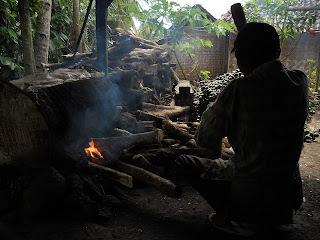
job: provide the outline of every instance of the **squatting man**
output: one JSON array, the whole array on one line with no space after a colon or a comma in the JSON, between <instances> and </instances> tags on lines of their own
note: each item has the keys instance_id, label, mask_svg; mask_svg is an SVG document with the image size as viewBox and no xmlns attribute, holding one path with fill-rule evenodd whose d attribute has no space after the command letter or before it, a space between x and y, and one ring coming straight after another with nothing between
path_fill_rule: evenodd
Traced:
<instances>
[{"instance_id":1,"label":"squatting man","mask_svg":"<svg viewBox=\"0 0 320 240\"><path fill-rule=\"evenodd\" d=\"M201 122L195 136L198 145L212 150L215 155L214 160L187 155L180 156L174 163L174 175L189 181L212 207L216 212L208 216L213 227L227 233L244 236L250 236L266 230L288 230L288 226L293 222L293 210L299 209L302 202L302 188L298 162L303 145L304 127L308 109L308 81L306 76L301 70L289 70L278 60L281 51L279 37L273 26L267 24L251 22L247 24L238 32L232 51L235 55L239 67L244 77L232 81L221 93L214 103L210 103L201 118ZM227 137L235 152L234 156L228 160L221 160L221 139Z\"/></svg>"}]
</instances>

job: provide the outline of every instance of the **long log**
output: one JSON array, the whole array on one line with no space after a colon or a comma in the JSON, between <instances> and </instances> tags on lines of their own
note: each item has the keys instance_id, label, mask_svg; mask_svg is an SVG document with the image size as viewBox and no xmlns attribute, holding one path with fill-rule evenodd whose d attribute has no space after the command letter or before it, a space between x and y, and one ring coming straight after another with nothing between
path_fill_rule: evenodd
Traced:
<instances>
[{"instance_id":1,"label":"long log","mask_svg":"<svg viewBox=\"0 0 320 240\"><path fill-rule=\"evenodd\" d=\"M182 192L179 186L175 185L171 181L161 177L155 174L141 168L128 164L124 163L120 161L118 161L114 163L113 167L114 167L118 170L126 173L130 175L135 179L146 184L147 185L152 187L156 189L170 197L174 197L176 198L180 196L181 196Z\"/></svg>"},{"instance_id":2,"label":"long log","mask_svg":"<svg viewBox=\"0 0 320 240\"><path fill-rule=\"evenodd\" d=\"M137 154L132 157L132 161L134 164L135 165L153 173L157 175L162 176L164 175L164 168L153 165L152 163L141 154Z\"/></svg>"},{"instance_id":3,"label":"long log","mask_svg":"<svg viewBox=\"0 0 320 240\"><path fill-rule=\"evenodd\" d=\"M132 31L121 29L123 28L117 28L116 27L115 32L113 35L113 39L118 40L120 42L128 38L129 37L133 39L137 42L143 45L147 45L151 47L158 48L162 48L162 46L158 45L155 41L143 39L143 38L138 37L131 32Z\"/></svg>"},{"instance_id":4,"label":"long log","mask_svg":"<svg viewBox=\"0 0 320 240\"><path fill-rule=\"evenodd\" d=\"M88 162L89 171L90 170L94 171L106 178L121 184L122 185L131 188L133 187L133 177L125 173L100 165L96 164L92 162Z\"/></svg>"},{"instance_id":5,"label":"long log","mask_svg":"<svg viewBox=\"0 0 320 240\"><path fill-rule=\"evenodd\" d=\"M117 154L123 150L133 146L136 145L147 145L161 142L163 138L163 132L161 129L157 129L157 130L150 132L134 134L120 137L98 138L92 138L93 142L94 140L95 147L100 148L106 148L111 152Z\"/></svg>"}]
</instances>

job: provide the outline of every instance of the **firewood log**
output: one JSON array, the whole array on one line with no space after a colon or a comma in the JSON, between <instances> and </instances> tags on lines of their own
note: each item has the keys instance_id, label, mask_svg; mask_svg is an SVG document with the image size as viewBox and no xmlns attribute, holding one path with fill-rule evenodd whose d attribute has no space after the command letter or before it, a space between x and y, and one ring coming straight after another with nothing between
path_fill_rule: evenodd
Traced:
<instances>
[{"instance_id":1,"label":"firewood log","mask_svg":"<svg viewBox=\"0 0 320 240\"><path fill-rule=\"evenodd\" d=\"M144 75L142 79L143 81L143 86L147 87L154 88L158 91L160 91L164 89L164 85L163 84L157 76L151 75L145 75L145 77Z\"/></svg>"},{"instance_id":2,"label":"firewood log","mask_svg":"<svg viewBox=\"0 0 320 240\"><path fill-rule=\"evenodd\" d=\"M133 39L137 42L142 43L155 47L160 47L155 41L143 39L143 38L138 37L132 32L128 30L125 30L121 28L116 28L114 34L112 35L116 36L114 38L119 40L126 39L127 39L127 35L128 36ZM119 34L121 36L126 35L126 37L119 38Z\"/></svg>"},{"instance_id":3,"label":"firewood log","mask_svg":"<svg viewBox=\"0 0 320 240\"><path fill-rule=\"evenodd\" d=\"M153 64L145 66L142 70L143 70L143 74L146 75L150 75L157 76L158 74L159 68L159 64Z\"/></svg>"},{"instance_id":4,"label":"firewood log","mask_svg":"<svg viewBox=\"0 0 320 240\"><path fill-rule=\"evenodd\" d=\"M189 112L190 108L189 106L171 106L157 105L149 103L144 102L142 105L142 110L148 112L152 113L151 114L165 118L168 118L173 119L182 116L186 115Z\"/></svg>"},{"instance_id":5,"label":"firewood log","mask_svg":"<svg viewBox=\"0 0 320 240\"><path fill-rule=\"evenodd\" d=\"M170 138L166 138L165 140L164 138L162 142L163 146L169 146L180 143L177 139Z\"/></svg>"},{"instance_id":6,"label":"firewood log","mask_svg":"<svg viewBox=\"0 0 320 240\"><path fill-rule=\"evenodd\" d=\"M133 177L125 173L118 171L114 169L110 168L100 165L96 164L92 162L88 162L89 168L89 170L96 172L106 178L119 183L124 186L131 188L133 187Z\"/></svg>"},{"instance_id":7,"label":"firewood log","mask_svg":"<svg viewBox=\"0 0 320 240\"><path fill-rule=\"evenodd\" d=\"M171 181L161 177L155 174L143 169L120 161L117 161L111 166L118 170L133 176L133 178L143 183L156 189L170 197L174 197L176 198L180 196L181 196L182 192L179 186L175 185Z\"/></svg>"},{"instance_id":8,"label":"firewood log","mask_svg":"<svg viewBox=\"0 0 320 240\"><path fill-rule=\"evenodd\" d=\"M160 167L154 165L147 159L141 154L136 154L138 155L134 155L132 158L133 165L135 165L153 173L157 175L162 176L164 175L164 169Z\"/></svg>"},{"instance_id":9,"label":"firewood log","mask_svg":"<svg viewBox=\"0 0 320 240\"><path fill-rule=\"evenodd\" d=\"M128 131L123 129L116 128L112 130L112 136L115 137L119 137L124 136L131 135L133 134Z\"/></svg>"},{"instance_id":10,"label":"firewood log","mask_svg":"<svg viewBox=\"0 0 320 240\"><path fill-rule=\"evenodd\" d=\"M153 131L157 128L154 125L154 121L138 121L136 122L137 124L137 132L140 133L152 131Z\"/></svg>"},{"instance_id":11,"label":"firewood log","mask_svg":"<svg viewBox=\"0 0 320 240\"><path fill-rule=\"evenodd\" d=\"M150 88L144 87L143 88L137 89L128 88L122 89L122 99L121 103L123 107L124 105L129 112L134 111L138 109L141 109L143 102L149 101L152 97L154 93Z\"/></svg>"},{"instance_id":12,"label":"firewood log","mask_svg":"<svg viewBox=\"0 0 320 240\"><path fill-rule=\"evenodd\" d=\"M122 61L131 63L129 62L143 61L148 63L148 65L150 65L154 63L156 59L156 51L153 49L146 49L136 48L128 54L127 53L126 57L122 59L124 60Z\"/></svg>"},{"instance_id":13,"label":"firewood log","mask_svg":"<svg viewBox=\"0 0 320 240\"><path fill-rule=\"evenodd\" d=\"M113 61L117 61L121 60L125 57L132 51L137 47L140 45L135 41L136 40L129 38L131 39L125 40L126 41L116 43L115 45L109 48L108 49L108 60Z\"/></svg>"},{"instance_id":14,"label":"firewood log","mask_svg":"<svg viewBox=\"0 0 320 240\"><path fill-rule=\"evenodd\" d=\"M134 115L128 112L124 112L120 114L120 115L117 119L117 127L119 127L119 128L127 131L131 133L136 133L137 131L138 126L137 125L137 121Z\"/></svg>"},{"instance_id":15,"label":"firewood log","mask_svg":"<svg viewBox=\"0 0 320 240\"><path fill-rule=\"evenodd\" d=\"M161 129L157 129L157 130L150 132L134 134L126 136L119 137L99 138L92 138L93 142L94 140L95 147L100 148L104 148L108 149L111 153L113 153L117 154L123 150L130 147L134 145L147 145L161 142L163 138L163 132Z\"/></svg>"},{"instance_id":16,"label":"firewood log","mask_svg":"<svg viewBox=\"0 0 320 240\"><path fill-rule=\"evenodd\" d=\"M181 129L173 124L172 123L170 120L167 120L163 121L163 128L166 133L170 136L179 140L183 142L187 142L191 139L194 139L194 135L193 135L189 133L184 130Z\"/></svg>"},{"instance_id":17,"label":"firewood log","mask_svg":"<svg viewBox=\"0 0 320 240\"><path fill-rule=\"evenodd\" d=\"M174 82L175 85L179 83L180 80L177 74L173 69L171 66L170 69L171 77L173 78Z\"/></svg>"}]
</instances>

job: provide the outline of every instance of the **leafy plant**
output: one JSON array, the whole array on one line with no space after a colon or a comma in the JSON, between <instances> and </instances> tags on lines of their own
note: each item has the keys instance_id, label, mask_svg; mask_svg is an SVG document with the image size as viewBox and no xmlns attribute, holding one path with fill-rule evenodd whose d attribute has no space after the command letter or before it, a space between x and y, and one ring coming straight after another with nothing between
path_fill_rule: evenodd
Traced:
<instances>
[{"instance_id":1,"label":"leafy plant","mask_svg":"<svg viewBox=\"0 0 320 240\"><path fill-rule=\"evenodd\" d=\"M49 60L59 62L62 51L62 47L69 45L68 39L71 38L72 28L72 0L52 0L52 11L50 35L49 52Z\"/></svg>"},{"instance_id":2,"label":"leafy plant","mask_svg":"<svg viewBox=\"0 0 320 240\"><path fill-rule=\"evenodd\" d=\"M317 73L317 67L315 65L315 61L312 59L307 59L309 68L305 71L306 74L309 80L309 88L311 92L314 92L315 90L316 81Z\"/></svg>"},{"instance_id":3,"label":"leafy plant","mask_svg":"<svg viewBox=\"0 0 320 240\"><path fill-rule=\"evenodd\" d=\"M210 75L209 77L210 71L203 71L201 70L200 72L205 81L208 81L206 80L210 79Z\"/></svg>"},{"instance_id":4,"label":"leafy plant","mask_svg":"<svg viewBox=\"0 0 320 240\"><path fill-rule=\"evenodd\" d=\"M0 75L1 79L6 80L17 78L23 75L22 59L22 55L20 49L20 34L21 36L20 26L17 3L15 0L6 0L8 1L0 0L0 16L1 14L0 23Z\"/></svg>"},{"instance_id":5,"label":"leafy plant","mask_svg":"<svg viewBox=\"0 0 320 240\"><path fill-rule=\"evenodd\" d=\"M148 9L144 10L133 4L123 4L128 7L128 13L133 17L137 18L141 23L139 30L139 35L144 38L156 40L164 37L164 32L167 32L168 39L170 39L173 51L183 51L186 55L192 59L193 65L192 71L195 70L200 78L201 78L198 68L198 63L194 61L195 54L192 52L196 45L199 48L212 47L212 41L202 39L198 37L193 38L185 34L186 28L203 29L209 33L214 32L218 36L226 34L226 31L233 31L232 25L223 21L216 21L214 22L206 17L208 16L198 8L196 8L189 6L182 7L176 2L170 2L167 0L143 0L149 5ZM183 42L179 41L185 36L188 40Z\"/></svg>"},{"instance_id":6,"label":"leafy plant","mask_svg":"<svg viewBox=\"0 0 320 240\"><path fill-rule=\"evenodd\" d=\"M297 6L301 6L304 1L300 0L253 0L247 2L244 7L244 10L247 15L247 18L249 22L255 21L260 22L266 22L270 24L275 27L280 37L283 46L285 39L289 38L294 39L294 34L305 31L305 29L309 28L315 21L317 19L318 11L313 10L303 11L290 11L289 7Z\"/></svg>"}]
</instances>

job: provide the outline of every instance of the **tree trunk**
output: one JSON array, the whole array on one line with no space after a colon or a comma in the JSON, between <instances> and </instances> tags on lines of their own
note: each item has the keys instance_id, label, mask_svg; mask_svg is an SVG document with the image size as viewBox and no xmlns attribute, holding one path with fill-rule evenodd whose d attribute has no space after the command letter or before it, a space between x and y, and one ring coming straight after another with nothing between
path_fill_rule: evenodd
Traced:
<instances>
[{"instance_id":1,"label":"tree trunk","mask_svg":"<svg viewBox=\"0 0 320 240\"><path fill-rule=\"evenodd\" d=\"M37 167L48 164L51 159L55 161L54 164L59 165L64 164L64 160L72 153L83 153L89 138L95 136L102 137L112 125L112 120L115 111L115 107L114 103L115 99L113 86L103 78L90 78L71 81L58 81L54 82L42 81L28 82L32 87L22 91L10 83L0 82L0 166L6 164L11 164L20 166L22 164L33 167Z\"/></svg>"},{"instance_id":2,"label":"tree trunk","mask_svg":"<svg viewBox=\"0 0 320 240\"><path fill-rule=\"evenodd\" d=\"M77 42L80 35L80 15L79 4L79 0L73 0L73 26L75 39L75 43ZM82 41L81 41L78 48L78 52L81 53L82 51Z\"/></svg>"},{"instance_id":3,"label":"tree trunk","mask_svg":"<svg viewBox=\"0 0 320 240\"><path fill-rule=\"evenodd\" d=\"M47 64L48 62L49 43L50 41L50 24L51 18L52 0L43 0L40 2L40 6L41 10L37 18L37 24L36 29L35 40L34 44L35 48L34 54L35 58L35 62L37 69L42 69L41 64Z\"/></svg>"},{"instance_id":4,"label":"tree trunk","mask_svg":"<svg viewBox=\"0 0 320 240\"><path fill-rule=\"evenodd\" d=\"M25 71L25 75L27 75L31 74L35 72L35 62L34 58L33 45L32 28L31 23L30 4L30 0L19 0L18 3L19 12L20 18L21 30L22 48L24 65Z\"/></svg>"}]
</instances>

